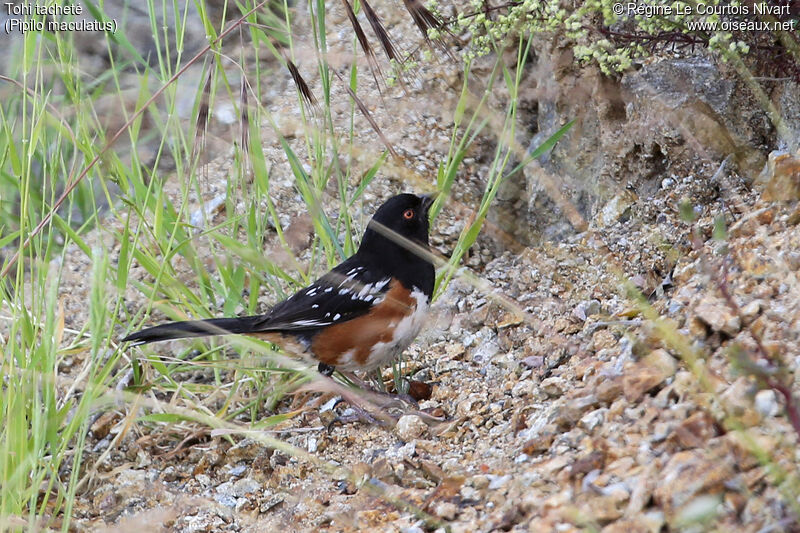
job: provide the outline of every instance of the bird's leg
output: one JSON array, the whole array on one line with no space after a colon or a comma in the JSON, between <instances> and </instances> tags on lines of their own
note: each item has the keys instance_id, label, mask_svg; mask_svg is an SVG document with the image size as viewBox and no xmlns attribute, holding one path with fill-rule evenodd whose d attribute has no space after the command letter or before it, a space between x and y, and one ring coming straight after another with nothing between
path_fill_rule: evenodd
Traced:
<instances>
[{"instance_id":1,"label":"bird's leg","mask_svg":"<svg viewBox=\"0 0 800 533\"><path fill-rule=\"evenodd\" d=\"M338 415L327 425L329 431L332 428L333 424L337 423L361 422L378 425L386 425L385 421L377 419L370 414L365 408L361 406L355 398L347 398L349 404L354 414L350 415ZM319 373L329 379L333 379L332 376L335 370L334 366L320 362L317 369ZM340 372L345 378L353 382L356 386L369 388L368 385L351 373Z\"/></svg>"},{"instance_id":2,"label":"bird's leg","mask_svg":"<svg viewBox=\"0 0 800 533\"><path fill-rule=\"evenodd\" d=\"M378 419L368 412L366 408L360 405L362 398L367 405L371 403L381 410L382 414L396 420L400 415L395 413L398 411L402 413L406 411L409 406L417 407L417 401L408 394L387 392L383 383L381 372L377 369L368 375L372 384L368 383L351 372L345 372L339 369L339 374L354 386L361 389L361 393L355 392L353 397L346 399L353 411L353 415L339 416L332 420L328 427L335 423L346 423L359 421L379 425L387 425L387 420ZM317 369L322 374L330 379L335 367L320 362Z\"/></svg>"},{"instance_id":3,"label":"bird's leg","mask_svg":"<svg viewBox=\"0 0 800 533\"><path fill-rule=\"evenodd\" d=\"M354 373L343 373L348 379L363 390L381 397L389 399L380 405L384 409L388 407L397 406L398 402L405 403L414 407L418 407L418 402L409 394L397 391L393 393L388 392L383 381L382 374L380 369L375 369L372 373L368 375L373 383L373 386L357 377Z\"/></svg>"},{"instance_id":4,"label":"bird's leg","mask_svg":"<svg viewBox=\"0 0 800 533\"><path fill-rule=\"evenodd\" d=\"M338 415L329 422L327 426L327 430L330 431L335 424L338 423L345 424L355 422L361 422L374 425L387 426L386 422L374 417L365 409L361 407L356 403L348 402L353 413L345 415Z\"/></svg>"},{"instance_id":5,"label":"bird's leg","mask_svg":"<svg viewBox=\"0 0 800 533\"><path fill-rule=\"evenodd\" d=\"M386 393L386 388L383 379L381 370L382 369L378 368L374 370L373 369L371 378L375 386L373 390L378 393Z\"/></svg>"}]
</instances>

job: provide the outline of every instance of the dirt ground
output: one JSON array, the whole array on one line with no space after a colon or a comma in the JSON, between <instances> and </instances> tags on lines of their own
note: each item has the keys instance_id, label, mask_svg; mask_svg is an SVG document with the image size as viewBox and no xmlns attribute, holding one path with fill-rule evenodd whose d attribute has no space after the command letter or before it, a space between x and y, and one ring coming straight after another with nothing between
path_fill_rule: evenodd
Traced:
<instances>
[{"instance_id":1,"label":"dirt ground","mask_svg":"<svg viewBox=\"0 0 800 533\"><path fill-rule=\"evenodd\" d=\"M797 205L766 202L735 173L725 172L714 195L708 194L708 178L718 166L689 160L681 173L664 174L650 196L637 198L618 216L589 222L589 229L566 239L512 250L490 226L466 259L465 270L484 281L476 287L466 276L455 279L433 306L431 324L405 355L412 378L432 385L432 394L419 408L444 413L444 422L428 423L416 415L403 416L394 428L357 424L331 425L328 398L308 394L281 402L276 411L285 413L306 401L303 413L277 426L269 433L331 465L342 465L357 474L357 482L246 438L226 439L204 433L182 447L179 440L192 433L182 426L170 445L180 452L160 455L149 425L125 426L130 404L104 413L93 426L86 463L93 466L120 430L128 433L98 466L100 475L75 503L76 530L263 531L429 531L448 525L452 531L554 531L653 532L672 530L779 531L800 528L787 494L796 494L797 435L785 415L785 400L772 389L758 386L758 373L735 361L733 346L743 346L743 358L769 371L781 360L777 379L796 389L800 332L797 273L800 262ZM444 62L421 67L406 90L367 96L377 120L404 160L404 169L388 166L367 190L363 221L392 193L429 187L448 146L459 64ZM465 162L451 200L431 232L435 251L448 255L481 189L489 146L478 146ZM304 207L295 191L286 158L266 126L264 152L271 165L272 198L286 222L301 220ZM79 249L67 255L62 302L73 327L84 321L90 264ZM280 112L280 129L302 151L296 97L284 74L266 100L269 109ZM206 169L206 202L224 194L233 152L222 147ZM363 119L355 128L365 167L383 146ZM728 217L727 256L711 237L715 216L724 209ZM331 18L332 48L350 46L343 13ZM623 279L640 290L661 321L651 322L628 293ZM681 198L698 198L695 223L683 222L677 207ZM310 254L302 225L298 225L298 258L305 262ZM340 90L332 116L345 117L350 104ZM395 32L416 32L400 14L389 22ZM132 286L125 295L131 308L147 303ZM170 354L180 346L167 342L146 349ZM89 240L114 246L101 227ZM766 464L749 451L756 444L772 458ZM175 200L181 192L175 179L165 191ZM266 289L260 297L265 309L276 300ZM144 269L133 269L130 279L144 278ZM408 504L439 522L418 515ZM502 304L513 301L522 313Z\"/></svg>"}]
</instances>

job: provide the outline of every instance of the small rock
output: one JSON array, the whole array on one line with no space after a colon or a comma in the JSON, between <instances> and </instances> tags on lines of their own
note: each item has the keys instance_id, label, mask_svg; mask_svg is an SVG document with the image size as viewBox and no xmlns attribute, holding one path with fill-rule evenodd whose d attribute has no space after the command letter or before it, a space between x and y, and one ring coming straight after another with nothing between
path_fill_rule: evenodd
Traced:
<instances>
[{"instance_id":1,"label":"small rock","mask_svg":"<svg viewBox=\"0 0 800 533\"><path fill-rule=\"evenodd\" d=\"M787 151L774 151L769 154L767 163L755 182L764 187L763 199L769 201L781 201L786 202L800 198L800 153L793 154Z\"/></svg>"},{"instance_id":2,"label":"small rock","mask_svg":"<svg viewBox=\"0 0 800 533\"><path fill-rule=\"evenodd\" d=\"M527 356L519 362L524 366L531 369L538 368L542 367L544 362L544 356Z\"/></svg>"},{"instance_id":3,"label":"small rock","mask_svg":"<svg viewBox=\"0 0 800 533\"><path fill-rule=\"evenodd\" d=\"M489 478L485 475L477 475L471 478L471 485L477 489L484 489L488 488L490 483Z\"/></svg>"},{"instance_id":4,"label":"small rock","mask_svg":"<svg viewBox=\"0 0 800 533\"><path fill-rule=\"evenodd\" d=\"M658 349L651 352L643 359L643 362L658 369L667 377L673 376L677 370L677 360L669 354L670 353L663 349Z\"/></svg>"},{"instance_id":5,"label":"small rock","mask_svg":"<svg viewBox=\"0 0 800 533\"><path fill-rule=\"evenodd\" d=\"M431 398L433 390L432 385L418 380L410 380L409 385L408 394L415 400L418 402L428 400Z\"/></svg>"},{"instance_id":6,"label":"small rock","mask_svg":"<svg viewBox=\"0 0 800 533\"><path fill-rule=\"evenodd\" d=\"M714 420L708 412L704 411L698 411L679 424L669 438L670 442L674 442L683 449L698 448L703 447L709 439L716 436L716 430Z\"/></svg>"},{"instance_id":7,"label":"small rock","mask_svg":"<svg viewBox=\"0 0 800 533\"><path fill-rule=\"evenodd\" d=\"M570 404L561 405L556 408L550 422L554 424L561 429L571 429L580 419L585 410L573 403L568 403Z\"/></svg>"},{"instance_id":8,"label":"small rock","mask_svg":"<svg viewBox=\"0 0 800 533\"><path fill-rule=\"evenodd\" d=\"M524 380L520 381L513 386L511 391L512 397L519 398L528 396L532 395L536 387L534 383L530 380Z\"/></svg>"},{"instance_id":9,"label":"small rock","mask_svg":"<svg viewBox=\"0 0 800 533\"><path fill-rule=\"evenodd\" d=\"M550 433L545 434L533 438L524 443L522 450L524 454L531 456L547 451L554 441L554 435Z\"/></svg>"},{"instance_id":10,"label":"small rock","mask_svg":"<svg viewBox=\"0 0 800 533\"><path fill-rule=\"evenodd\" d=\"M774 390L760 390L755 397L755 409L762 417L769 417L776 416L780 411L780 410Z\"/></svg>"},{"instance_id":11,"label":"small rock","mask_svg":"<svg viewBox=\"0 0 800 533\"><path fill-rule=\"evenodd\" d=\"M596 387L595 392L597 399L602 402L610 403L616 400L623 392L623 384L621 378L614 378L610 379L602 379L598 386Z\"/></svg>"},{"instance_id":12,"label":"small rock","mask_svg":"<svg viewBox=\"0 0 800 533\"><path fill-rule=\"evenodd\" d=\"M578 304L572 311L572 316L583 322L586 321L587 317L600 313L601 305L599 301L595 299L592 300L584 301Z\"/></svg>"},{"instance_id":13,"label":"small rock","mask_svg":"<svg viewBox=\"0 0 800 533\"><path fill-rule=\"evenodd\" d=\"M480 410L480 403L478 399L472 395L471 396L459 402L456 407L456 412L457 416L462 417L469 417L473 415Z\"/></svg>"},{"instance_id":14,"label":"small rock","mask_svg":"<svg viewBox=\"0 0 800 533\"><path fill-rule=\"evenodd\" d=\"M320 413L333 410L333 409L341 400L339 396L331 398L320 407L319 411Z\"/></svg>"},{"instance_id":15,"label":"small rock","mask_svg":"<svg viewBox=\"0 0 800 533\"><path fill-rule=\"evenodd\" d=\"M457 509L456 505L451 502L441 502L436 505L435 512L436 516L445 520L452 520L456 517Z\"/></svg>"},{"instance_id":16,"label":"small rock","mask_svg":"<svg viewBox=\"0 0 800 533\"><path fill-rule=\"evenodd\" d=\"M584 415L577 424L588 432L591 432L596 427L604 423L605 417L608 412L608 408L599 408Z\"/></svg>"},{"instance_id":17,"label":"small rock","mask_svg":"<svg viewBox=\"0 0 800 533\"><path fill-rule=\"evenodd\" d=\"M745 427L751 427L760 423L762 418L758 411L752 408L753 397L752 390L752 385L746 377L740 377L725 389L720 395L721 404L725 407L726 411L738 417Z\"/></svg>"},{"instance_id":18,"label":"small rock","mask_svg":"<svg viewBox=\"0 0 800 533\"><path fill-rule=\"evenodd\" d=\"M249 468L245 465L238 465L231 467L228 473L232 476L234 477L238 477L242 476L247 470Z\"/></svg>"},{"instance_id":19,"label":"small rock","mask_svg":"<svg viewBox=\"0 0 800 533\"><path fill-rule=\"evenodd\" d=\"M237 504L238 500L234 497L227 494L222 494L218 493L214 495L215 502L216 501L223 506L231 508L235 508Z\"/></svg>"},{"instance_id":20,"label":"small rock","mask_svg":"<svg viewBox=\"0 0 800 533\"><path fill-rule=\"evenodd\" d=\"M740 313L746 324L751 323L758 316L761 311L762 306L762 302L759 300L753 300L741 308L741 313Z\"/></svg>"},{"instance_id":21,"label":"small rock","mask_svg":"<svg viewBox=\"0 0 800 533\"><path fill-rule=\"evenodd\" d=\"M395 432L399 438L405 442L408 442L422 436L427 430L427 426L423 420L417 415L403 415L398 421L395 427Z\"/></svg>"},{"instance_id":22,"label":"small rock","mask_svg":"<svg viewBox=\"0 0 800 533\"><path fill-rule=\"evenodd\" d=\"M734 475L733 464L729 461L718 458L702 449L697 449L679 452L672 456L661 472L659 484L652 495L655 501L664 511L668 521L671 525L677 517L680 510L698 496L722 491L725 483Z\"/></svg>"},{"instance_id":23,"label":"small rock","mask_svg":"<svg viewBox=\"0 0 800 533\"><path fill-rule=\"evenodd\" d=\"M586 507L587 515L603 524L617 519L622 516L623 511L620 507L620 502L618 498L614 496L599 496L589 500Z\"/></svg>"},{"instance_id":24,"label":"small rock","mask_svg":"<svg viewBox=\"0 0 800 533\"><path fill-rule=\"evenodd\" d=\"M504 486L511 480L511 476L509 475L500 476L496 475L487 475L487 477L490 481L488 488L490 490L496 490Z\"/></svg>"},{"instance_id":25,"label":"small rock","mask_svg":"<svg viewBox=\"0 0 800 533\"><path fill-rule=\"evenodd\" d=\"M597 329L592 335L592 344L595 351L606 349L610 349L617 345L619 341L613 333L607 329Z\"/></svg>"},{"instance_id":26,"label":"small rock","mask_svg":"<svg viewBox=\"0 0 800 533\"><path fill-rule=\"evenodd\" d=\"M631 518L623 518L607 525L601 530L601 533L650 533L654 531L660 531L661 527L654 529L647 524L640 517L636 516Z\"/></svg>"},{"instance_id":27,"label":"small rock","mask_svg":"<svg viewBox=\"0 0 800 533\"><path fill-rule=\"evenodd\" d=\"M232 491L233 495L240 498L248 494L255 494L261 490L261 483L251 478L243 478L238 480L233 484Z\"/></svg>"},{"instance_id":28,"label":"small rock","mask_svg":"<svg viewBox=\"0 0 800 533\"><path fill-rule=\"evenodd\" d=\"M734 314L730 308L723 299L707 296L706 295L695 308L695 313L700 320L709 326L712 330L722 332L729 336L735 336L741 328L741 321L738 315Z\"/></svg>"},{"instance_id":29,"label":"small rock","mask_svg":"<svg viewBox=\"0 0 800 533\"><path fill-rule=\"evenodd\" d=\"M671 522L678 527L687 526L700 523L715 515L723 499L720 494L704 494L694 498L679 510L676 517Z\"/></svg>"},{"instance_id":30,"label":"small rock","mask_svg":"<svg viewBox=\"0 0 800 533\"><path fill-rule=\"evenodd\" d=\"M602 209L594 221L597 226L601 228L611 225L624 215L625 213L636 200L636 196L633 192L625 190L620 194L611 199Z\"/></svg>"},{"instance_id":31,"label":"small rock","mask_svg":"<svg viewBox=\"0 0 800 533\"><path fill-rule=\"evenodd\" d=\"M220 484L215 488L215 492L219 494L224 495L235 496L233 488L233 483L229 481Z\"/></svg>"},{"instance_id":32,"label":"small rock","mask_svg":"<svg viewBox=\"0 0 800 533\"><path fill-rule=\"evenodd\" d=\"M541 382L539 389L551 397L561 397L564 393L570 386L565 379L557 376L553 376L546 379Z\"/></svg>"},{"instance_id":33,"label":"small rock","mask_svg":"<svg viewBox=\"0 0 800 533\"><path fill-rule=\"evenodd\" d=\"M659 349L652 352L643 361L627 366L623 378L623 391L626 399L630 402L636 402L646 393L661 384L668 378L674 375L677 369L677 363L665 350Z\"/></svg>"}]
</instances>

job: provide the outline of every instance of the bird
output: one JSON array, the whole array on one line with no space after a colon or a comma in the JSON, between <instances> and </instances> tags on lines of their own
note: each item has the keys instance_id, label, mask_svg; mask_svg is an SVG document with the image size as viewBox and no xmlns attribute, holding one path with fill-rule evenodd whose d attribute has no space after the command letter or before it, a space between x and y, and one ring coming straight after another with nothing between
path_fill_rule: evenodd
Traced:
<instances>
[{"instance_id":1,"label":"bird","mask_svg":"<svg viewBox=\"0 0 800 533\"><path fill-rule=\"evenodd\" d=\"M434 289L435 269L429 255L418 250L429 248L429 210L436 196L405 193L388 198L377 210L368 224L356 253L312 283L274 306L264 315L172 322L140 330L121 339L136 345L182 338L234 334L241 334L264 339L282 347L291 354L316 360L319 373L330 376L337 370L350 373L354 371L372 372L398 358L417 336L425 323Z\"/></svg>"}]
</instances>

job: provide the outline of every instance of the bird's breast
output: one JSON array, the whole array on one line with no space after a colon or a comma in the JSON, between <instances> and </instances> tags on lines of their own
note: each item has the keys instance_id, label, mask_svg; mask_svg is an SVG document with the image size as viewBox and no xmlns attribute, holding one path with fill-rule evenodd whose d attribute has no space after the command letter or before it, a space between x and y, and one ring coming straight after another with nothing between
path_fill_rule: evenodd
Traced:
<instances>
[{"instance_id":1,"label":"bird's breast","mask_svg":"<svg viewBox=\"0 0 800 533\"><path fill-rule=\"evenodd\" d=\"M429 298L423 291L416 287L408 289L395 280L389 287L379 304L375 305L369 313L343 323L328 327L314 337L310 349L320 361L343 370L363 370L368 371L392 361L402 353L414 339L422 328L429 305Z\"/></svg>"}]
</instances>

